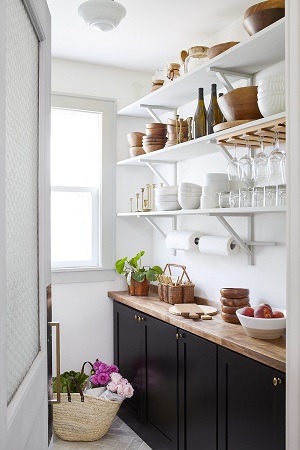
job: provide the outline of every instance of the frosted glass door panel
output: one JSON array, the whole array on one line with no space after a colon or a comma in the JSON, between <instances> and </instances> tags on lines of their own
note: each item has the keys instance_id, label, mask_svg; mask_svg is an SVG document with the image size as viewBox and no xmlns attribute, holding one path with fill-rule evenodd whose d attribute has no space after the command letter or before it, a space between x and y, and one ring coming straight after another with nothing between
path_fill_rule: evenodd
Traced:
<instances>
[{"instance_id":1,"label":"frosted glass door panel","mask_svg":"<svg viewBox=\"0 0 300 450\"><path fill-rule=\"evenodd\" d=\"M39 109L38 105L39 71L39 43L23 4L21 0L7 0L7 79L6 100L7 104L6 133L6 192L5 197L6 229L7 277L7 342L8 402L9 403L28 371L39 352L40 344L39 334L38 247L38 124Z\"/></svg>"}]
</instances>

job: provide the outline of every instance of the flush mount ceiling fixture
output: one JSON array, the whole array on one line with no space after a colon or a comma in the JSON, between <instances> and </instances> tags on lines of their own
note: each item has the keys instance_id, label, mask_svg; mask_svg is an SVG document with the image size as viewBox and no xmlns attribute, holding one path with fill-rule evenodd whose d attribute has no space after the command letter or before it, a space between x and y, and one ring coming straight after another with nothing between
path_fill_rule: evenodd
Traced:
<instances>
[{"instance_id":1,"label":"flush mount ceiling fixture","mask_svg":"<svg viewBox=\"0 0 300 450\"><path fill-rule=\"evenodd\" d=\"M100 31L110 31L119 25L120 21L125 17L126 13L125 7L116 1L112 0L88 0L79 6L78 11L79 15L83 18L87 25L89 25L92 29Z\"/></svg>"}]
</instances>

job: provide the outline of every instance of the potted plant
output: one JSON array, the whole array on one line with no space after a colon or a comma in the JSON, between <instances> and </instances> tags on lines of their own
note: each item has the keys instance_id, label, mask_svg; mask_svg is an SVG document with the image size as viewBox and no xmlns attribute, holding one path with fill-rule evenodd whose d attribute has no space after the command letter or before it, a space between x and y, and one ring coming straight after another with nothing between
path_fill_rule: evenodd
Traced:
<instances>
[{"instance_id":1,"label":"potted plant","mask_svg":"<svg viewBox=\"0 0 300 450\"><path fill-rule=\"evenodd\" d=\"M148 295L149 289L149 281L156 281L158 274L162 274L162 269L158 266L149 267L151 266L142 266L141 259L145 252L141 250L137 255L130 259L127 257L120 259L115 263L115 267L118 273L125 275L128 286L128 290L131 295Z\"/></svg>"}]
</instances>

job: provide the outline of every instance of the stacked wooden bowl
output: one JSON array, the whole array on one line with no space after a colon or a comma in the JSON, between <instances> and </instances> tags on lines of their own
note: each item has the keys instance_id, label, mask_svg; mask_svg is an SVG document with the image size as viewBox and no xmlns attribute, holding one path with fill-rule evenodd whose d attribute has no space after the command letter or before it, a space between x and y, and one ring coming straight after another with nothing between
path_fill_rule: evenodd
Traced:
<instances>
[{"instance_id":1,"label":"stacked wooden bowl","mask_svg":"<svg viewBox=\"0 0 300 450\"><path fill-rule=\"evenodd\" d=\"M142 146L142 139L144 135L145 137L145 133L139 132L131 132L127 134L127 139L130 146L130 156L132 157L139 156L143 154L145 154L145 152Z\"/></svg>"},{"instance_id":2,"label":"stacked wooden bowl","mask_svg":"<svg viewBox=\"0 0 300 450\"><path fill-rule=\"evenodd\" d=\"M146 125L146 134L147 135L143 136L142 143L143 148L146 153L152 152L161 149L165 146L167 139L167 124L157 123L150 123Z\"/></svg>"},{"instance_id":3,"label":"stacked wooden bowl","mask_svg":"<svg viewBox=\"0 0 300 450\"><path fill-rule=\"evenodd\" d=\"M285 15L285 0L268 0L254 5L250 7L245 11L243 25L247 32L250 36L256 33L284 17Z\"/></svg>"},{"instance_id":4,"label":"stacked wooden bowl","mask_svg":"<svg viewBox=\"0 0 300 450\"><path fill-rule=\"evenodd\" d=\"M170 119L169 117L168 121L167 128L168 139L166 143L166 147L174 145L176 145L178 142L177 129L179 134L180 127L179 129L179 122L176 129L176 120L174 119ZM188 128L187 121L183 119L182 124L182 132L183 136L181 142L184 142L188 140Z\"/></svg>"},{"instance_id":5,"label":"stacked wooden bowl","mask_svg":"<svg viewBox=\"0 0 300 450\"><path fill-rule=\"evenodd\" d=\"M250 306L249 289L241 288L223 288L219 290L221 295L220 300L222 305L222 309L221 316L224 321L229 323L240 324L240 322L236 314L237 310L245 306Z\"/></svg>"}]
</instances>

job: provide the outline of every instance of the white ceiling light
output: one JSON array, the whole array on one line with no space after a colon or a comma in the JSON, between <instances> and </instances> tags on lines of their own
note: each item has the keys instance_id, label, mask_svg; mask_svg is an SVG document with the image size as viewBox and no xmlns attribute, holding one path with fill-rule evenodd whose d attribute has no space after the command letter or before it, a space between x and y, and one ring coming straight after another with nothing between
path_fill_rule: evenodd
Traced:
<instances>
[{"instance_id":1,"label":"white ceiling light","mask_svg":"<svg viewBox=\"0 0 300 450\"><path fill-rule=\"evenodd\" d=\"M79 14L90 27L95 30L102 31L110 31L119 25L120 21L124 18L126 14L126 10L124 6L117 2L113 0L88 0L79 6L78 11Z\"/></svg>"}]
</instances>

